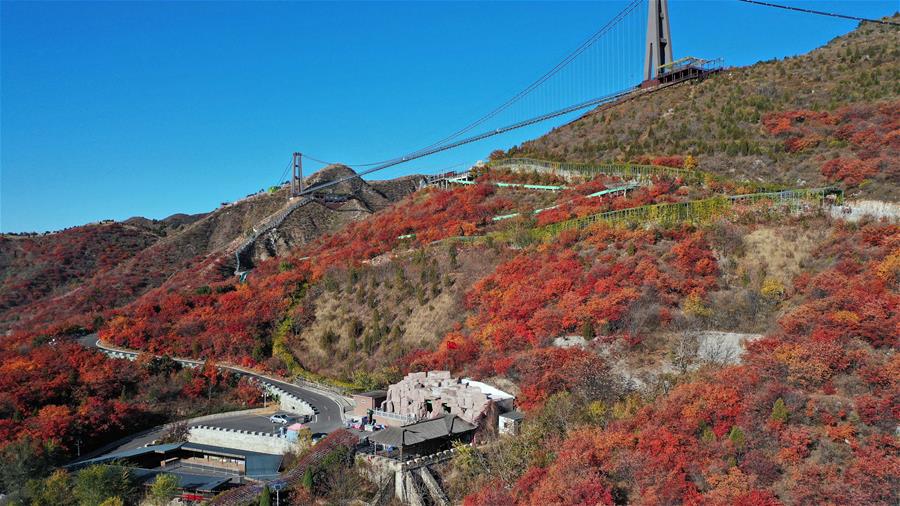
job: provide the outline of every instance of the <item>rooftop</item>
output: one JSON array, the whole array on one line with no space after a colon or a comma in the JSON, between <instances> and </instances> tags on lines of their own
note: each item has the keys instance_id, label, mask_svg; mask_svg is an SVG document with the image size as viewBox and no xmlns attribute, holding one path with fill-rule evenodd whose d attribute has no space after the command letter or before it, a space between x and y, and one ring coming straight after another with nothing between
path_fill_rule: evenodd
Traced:
<instances>
[{"instance_id":1,"label":"rooftop","mask_svg":"<svg viewBox=\"0 0 900 506\"><path fill-rule=\"evenodd\" d=\"M372 391L355 394L357 396L367 397L374 398L379 398L386 397L387 393L385 390L374 390Z\"/></svg>"},{"instance_id":2,"label":"rooftop","mask_svg":"<svg viewBox=\"0 0 900 506\"><path fill-rule=\"evenodd\" d=\"M494 400L501 400L514 398L514 396L497 388L482 382L476 381L469 378L464 378L461 382L470 386L480 389L484 394L489 395L490 398Z\"/></svg>"},{"instance_id":3,"label":"rooftop","mask_svg":"<svg viewBox=\"0 0 900 506\"><path fill-rule=\"evenodd\" d=\"M475 429L475 425L469 423L455 415L444 415L436 418L421 421L400 427L389 427L369 437L370 441L383 445L396 447L413 445L430 440L467 432Z\"/></svg>"},{"instance_id":4,"label":"rooftop","mask_svg":"<svg viewBox=\"0 0 900 506\"><path fill-rule=\"evenodd\" d=\"M245 468L245 474L250 477L269 477L277 475L280 468L283 457L282 455L257 452L231 448L187 442L174 443L150 446L110 453L102 456L79 462L69 465L75 470L95 464L106 464L119 460L138 459L152 455L157 453L162 460L166 455L180 450L185 451L228 458L244 460Z\"/></svg>"},{"instance_id":5,"label":"rooftop","mask_svg":"<svg viewBox=\"0 0 900 506\"><path fill-rule=\"evenodd\" d=\"M143 469L139 468L132 470L134 476L140 483L144 484L151 483L158 475L163 474L174 475L178 480L178 488L185 490L195 490L203 492L217 492L224 485L231 481L230 477L220 477L184 472L160 469Z\"/></svg>"},{"instance_id":6,"label":"rooftop","mask_svg":"<svg viewBox=\"0 0 900 506\"><path fill-rule=\"evenodd\" d=\"M525 418L524 414L518 411L510 411L505 413L502 413L498 416L505 418L513 420L522 420Z\"/></svg>"}]
</instances>

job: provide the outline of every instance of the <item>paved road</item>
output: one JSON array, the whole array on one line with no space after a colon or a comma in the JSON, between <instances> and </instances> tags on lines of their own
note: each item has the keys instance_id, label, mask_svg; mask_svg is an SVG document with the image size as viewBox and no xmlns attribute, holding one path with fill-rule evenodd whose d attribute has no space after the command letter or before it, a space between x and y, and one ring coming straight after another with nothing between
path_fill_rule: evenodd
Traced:
<instances>
[{"instance_id":1,"label":"paved road","mask_svg":"<svg viewBox=\"0 0 900 506\"><path fill-rule=\"evenodd\" d=\"M298 421L296 415L279 410L267 412L250 414L236 414L232 417L219 419L202 423L202 425L232 429L272 433L277 433L283 425L271 422L269 418L274 413L282 414L288 417L291 423ZM312 434L327 432L334 430L331 423L327 422L321 422L312 421L304 424L311 429Z\"/></svg>"},{"instance_id":2,"label":"paved road","mask_svg":"<svg viewBox=\"0 0 900 506\"><path fill-rule=\"evenodd\" d=\"M331 396L335 395L316 391L255 373L227 366L219 366L225 369L263 381L269 382L302 399L311 405L316 415L308 425L313 433L328 433L343 427L343 407ZM266 432L273 432L274 425L268 419L269 414L257 414L235 413L235 415L202 422L203 425ZM160 437L164 432L161 428L144 433L136 434L133 438L117 448L117 450L130 449L140 447ZM89 348L103 349L98 342L96 334L91 334L78 339L79 344ZM198 364L202 361L178 359L180 362Z\"/></svg>"}]
</instances>

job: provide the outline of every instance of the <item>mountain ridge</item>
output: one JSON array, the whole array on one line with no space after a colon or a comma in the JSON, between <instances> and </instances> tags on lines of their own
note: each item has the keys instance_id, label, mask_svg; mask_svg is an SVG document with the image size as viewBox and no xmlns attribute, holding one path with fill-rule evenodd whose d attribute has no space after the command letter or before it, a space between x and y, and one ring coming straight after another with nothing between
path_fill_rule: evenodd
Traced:
<instances>
[{"instance_id":1,"label":"mountain ridge","mask_svg":"<svg viewBox=\"0 0 900 506\"><path fill-rule=\"evenodd\" d=\"M45 324L83 313L92 314L90 318L79 317L81 324L87 324L106 310L123 305L152 288L158 287L183 270L206 264L201 278L209 281L225 279L234 272L233 250L257 225L289 206L288 187L282 186L273 191L254 194L209 212L190 215L177 213L158 221L136 216L116 223L110 221L70 228L54 233L34 235L6 235L0 239L0 281L7 296L0 313L0 331L35 324ZM347 201L335 206L314 202L309 209L292 214L277 231L263 234L250 250L250 260L256 261L276 256L313 239L322 233L335 230L347 222L359 219L387 206L417 188L422 177L406 176L398 179L378 182L377 187L360 179L341 183L337 189L346 192ZM13 264L15 257L25 255L19 250L31 248L30 244L48 244L48 248L67 250L70 241L102 231L111 245L118 240L112 230L120 231L124 239L132 235L143 236L142 246L119 258L119 262L104 269L55 275L52 282L62 288L27 295L20 293L26 285L41 283L28 275L24 265ZM345 177L355 174L348 166L328 166L308 177L308 181L329 181L338 176ZM63 262L78 264L79 250L73 250ZM50 269L51 259L34 258L30 262L47 265L42 272ZM88 253L87 262L95 253Z\"/></svg>"}]
</instances>

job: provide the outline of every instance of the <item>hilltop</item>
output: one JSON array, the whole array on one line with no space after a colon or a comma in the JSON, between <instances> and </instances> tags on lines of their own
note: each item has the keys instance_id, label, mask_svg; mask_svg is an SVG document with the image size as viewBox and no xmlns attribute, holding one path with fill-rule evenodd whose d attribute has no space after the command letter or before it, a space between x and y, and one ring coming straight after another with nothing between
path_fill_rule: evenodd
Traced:
<instances>
[{"instance_id":1,"label":"hilltop","mask_svg":"<svg viewBox=\"0 0 900 506\"><path fill-rule=\"evenodd\" d=\"M632 161L669 156L694 156L700 169L733 178L743 178L759 182L778 182L793 186L819 186L835 182L848 189L848 196L900 200L900 145L897 138L900 91L900 48L895 27L866 24L805 55L757 63L748 67L730 68L701 82L692 82L627 101L608 110L594 111L539 138L509 149L507 155L571 161Z\"/></svg>"}]
</instances>

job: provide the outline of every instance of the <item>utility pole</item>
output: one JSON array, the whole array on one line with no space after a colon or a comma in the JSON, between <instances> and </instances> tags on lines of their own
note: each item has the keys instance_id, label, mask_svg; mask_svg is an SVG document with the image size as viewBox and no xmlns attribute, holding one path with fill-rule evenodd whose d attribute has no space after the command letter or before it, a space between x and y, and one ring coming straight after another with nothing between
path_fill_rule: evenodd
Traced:
<instances>
[{"instance_id":1,"label":"utility pole","mask_svg":"<svg viewBox=\"0 0 900 506\"><path fill-rule=\"evenodd\" d=\"M304 190L304 186L302 168L302 154L299 152L293 152L292 167L291 190L290 198L292 198L300 195Z\"/></svg>"},{"instance_id":2,"label":"utility pole","mask_svg":"<svg viewBox=\"0 0 900 506\"><path fill-rule=\"evenodd\" d=\"M649 0L648 19L646 38L644 76L645 81L656 79L659 74L659 67L668 64L673 61L667 0Z\"/></svg>"}]
</instances>

